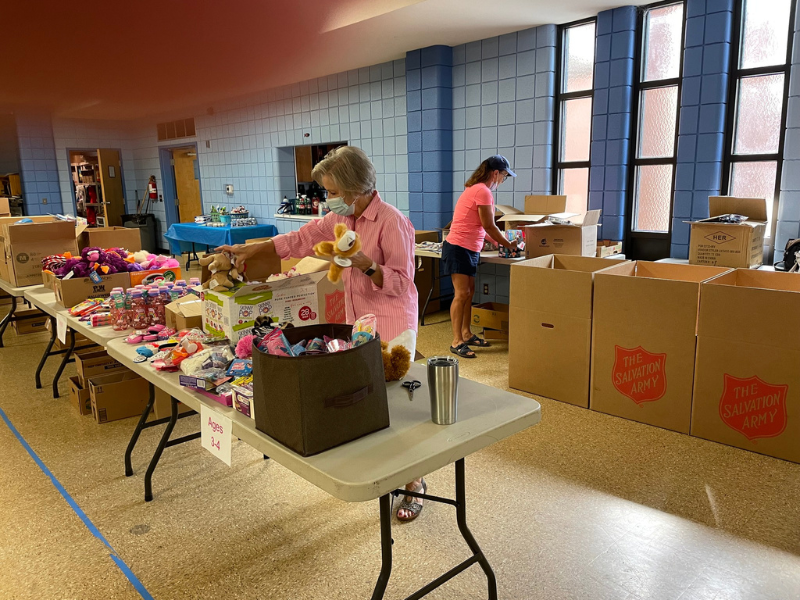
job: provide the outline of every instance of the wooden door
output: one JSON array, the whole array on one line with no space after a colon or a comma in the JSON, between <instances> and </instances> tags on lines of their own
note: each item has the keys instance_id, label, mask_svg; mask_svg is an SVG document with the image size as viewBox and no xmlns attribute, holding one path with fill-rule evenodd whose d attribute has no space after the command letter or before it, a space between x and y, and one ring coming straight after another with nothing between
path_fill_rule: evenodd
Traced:
<instances>
[{"instance_id":1,"label":"wooden door","mask_svg":"<svg viewBox=\"0 0 800 600\"><path fill-rule=\"evenodd\" d=\"M121 173L121 163L119 151L112 149L97 149L98 156L101 186L105 212L105 226L122 226L122 215L126 212Z\"/></svg>"},{"instance_id":2,"label":"wooden door","mask_svg":"<svg viewBox=\"0 0 800 600\"><path fill-rule=\"evenodd\" d=\"M296 166L296 177L298 182L309 182L313 181L311 175L313 165L312 162L312 150L310 146L299 146L295 148Z\"/></svg>"},{"instance_id":3,"label":"wooden door","mask_svg":"<svg viewBox=\"0 0 800 600\"><path fill-rule=\"evenodd\" d=\"M198 175L195 168L196 154L193 148L188 149L175 149L172 153L176 187L177 203L180 223L194 222L195 217L203 214Z\"/></svg>"}]
</instances>

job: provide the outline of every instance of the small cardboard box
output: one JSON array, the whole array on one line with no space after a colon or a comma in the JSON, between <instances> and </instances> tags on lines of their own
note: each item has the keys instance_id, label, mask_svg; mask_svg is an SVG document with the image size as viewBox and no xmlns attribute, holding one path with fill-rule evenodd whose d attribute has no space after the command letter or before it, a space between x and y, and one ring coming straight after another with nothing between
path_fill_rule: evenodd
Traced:
<instances>
[{"instance_id":1,"label":"small cardboard box","mask_svg":"<svg viewBox=\"0 0 800 600\"><path fill-rule=\"evenodd\" d=\"M255 420L253 400L253 392L233 386L233 407L240 413Z\"/></svg>"},{"instance_id":2,"label":"small cardboard box","mask_svg":"<svg viewBox=\"0 0 800 600\"><path fill-rule=\"evenodd\" d=\"M433 258L416 257L416 268L414 282L418 292L419 311L421 315L429 294L433 297L438 297L440 288L439 285L439 279L434 271L440 267L440 261ZM415 243L419 243L427 241L432 242L439 242L439 231L415 231ZM428 306L428 315L440 311L440 304L439 300L434 300Z\"/></svg>"},{"instance_id":3,"label":"small cardboard box","mask_svg":"<svg viewBox=\"0 0 800 600\"><path fill-rule=\"evenodd\" d=\"M736 268L757 268L763 264L763 250L767 219L766 199L760 198L709 197L709 210L710 218L690 223L690 245L689 264L724 266ZM726 214L737 214L747 216L748 220L738 224L717 223L713 219Z\"/></svg>"},{"instance_id":4,"label":"small cardboard box","mask_svg":"<svg viewBox=\"0 0 800 600\"><path fill-rule=\"evenodd\" d=\"M800 275L742 269L725 274L702 284L691 427L691 435L794 462L800 462Z\"/></svg>"},{"instance_id":5,"label":"small cardboard box","mask_svg":"<svg viewBox=\"0 0 800 600\"><path fill-rule=\"evenodd\" d=\"M472 324L478 327L505 332L509 331L509 305L500 303L488 302L472 306Z\"/></svg>"},{"instance_id":6,"label":"small cardboard box","mask_svg":"<svg viewBox=\"0 0 800 600\"><path fill-rule=\"evenodd\" d=\"M149 271L134 271L129 273L131 286L142 285L149 285L154 283L169 282L174 282L181 279L181 269L178 267L171 267L171 268L148 270Z\"/></svg>"},{"instance_id":7,"label":"small cardboard box","mask_svg":"<svg viewBox=\"0 0 800 600\"><path fill-rule=\"evenodd\" d=\"M79 378L77 376L69 378L70 384L70 401L71 403L81 415L87 415L92 413L90 390L82 387Z\"/></svg>"},{"instance_id":8,"label":"small cardboard box","mask_svg":"<svg viewBox=\"0 0 800 600\"><path fill-rule=\"evenodd\" d=\"M99 247L103 249L114 248L122 248L130 252L134 252L142 250L141 234L140 229L115 226L108 226L110 227L85 228L78 238L78 244L80 249L88 247Z\"/></svg>"},{"instance_id":9,"label":"small cardboard box","mask_svg":"<svg viewBox=\"0 0 800 600\"><path fill-rule=\"evenodd\" d=\"M330 263L314 258L305 258L296 267L302 275L295 277L267 283L251 283L238 285L231 290L222 292L204 290L202 295L203 305L203 327L206 332L226 336L233 344L250 332L257 316L268 317L274 322L288 322L300 326L322 323L343 323L346 317L343 282L332 283L326 278Z\"/></svg>"},{"instance_id":10,"label":"small cardboard box","mask_svg":"<svg viewBox=\"0 0 800 600\"><path fill-rule=\"evenodd\" d=\"M90 378L89 384L92 412L96 422L100 424L131 417L140 416L146 407L149 399L149 383L131 370L125 372Z\"/></svg>"},{"instance_id":11,"label":"small cardboard box","mask_svg":"<svg viewBox=\"0 0 800 600\"><path fill-rule=\"evenodd\" d=\"M727 272L727 268L638 261L622 264L612 273L595 273L592 340L590 409L683 433L689 434L700 283Z\"/></svg>"},{"instance_id":12,"label":"small cardboard box","mask_svg":"<svg viewBox=\"0 0 800 600\"><path fill-rule=\"evenodd\" d=\"M153 408L149 420L168 418L171 416L171 398L169 394L157 387L155 387L155 398ZM192 412L191 408L184 404L179 402L178 405L178 414L180 415L185 413Z\"/></svg>"},{"instance_id":13,"label":"small cardboard box","mask_svg":"<svg viewBox=\"0 0 800 600\"><path fill-rule=\"evenodd\" d=\"M84 335L76 332L74 332L75 340L75 352L81 350L81 345L91 342ZM61 350L69 347L69 336L67 336L67 343L62 344L61 341L56 338L54 342L53 350ZM51 320L48 318L44 328L49 332L51 332Z\"/></svg>"},{"instance_id":14,"label":"small cardboard box","mask_svg":"<svg viewBox=\"0 0 800 600\"><path fill-rule=\"evenodd\" d=\"M20 219L15 217L6 222L0 218L0 242L3 252L0 262L0 277L18 287L42 284L42 259L49 255L68 252L77 253L76 232L75 225L71 222L55 221L49 216L49 221L26 224L13 224Z\"/></svg>"},{"instance_id":15,"label":"small cardboard box","mask_svg":"<svg viewBox=\"0 0 800 600\"><path fill-rule=\"evenodd\" d=\"M166 307L166 326L177 331L184 329L197 328L202 330L203 302L196 296L192 295L188 295L171 302Z\"/></svg>"},{"instance_id":16,"label":"small cardboard box","mask_svg":"<svg viewBox=\"0 0 800 600\"><path fill-rule=\"evenodd\" d=\"M22 320L16 320L12 321L12 325L17 335L22 335L42 332L47 330L47 325L49 322L49 316L34 309L35 310L16 311L14 316L18 318L23 317L33 317Z\"/></svg>"},{"instance_id":17,"label":"small cardboard box","mask_svg":"<svg viewBox=\"0 0 800 600\"><path fill-rule=\"evenodd\" d=\"M596 273L617 271L624 262L592 257L550 255L516 263L510 269L510 326L509 347L509 387L586 408L589 404L590 366L594 277Z\"/></svg>"},{"instance_id":18,"label":"small cardboard box","mask_svg":"<svg viewBox=\"0 0 800 600\"><path fill-rule=\"evenodd\" d=\"M99 350L91 349L75 353L75 362L80 384L83 388L88 388L88 382L91 378L116 373L125 372L129 370L109 355L105 350Z\"/></svg>"},{"instance_id":19,"label":"small cardboard box","mask_svg":"<svg viewBox=\"0 0 800 600\"><path fill-rule=\"evenodd\" d=\"M8 197L2 197L0 200L0 217L7 217L11 215L10 209L10 205Z\"/></svg>"},{"instance_id":20,"label":"small cardboard box","mask_svg":"<svg viewBox=\"0 0 800 600\"><path fill-rule=\"evenodd\" d=\"M621 253L623 244L621 241L603 240L598 240L597 245L597 252L596 256L599 258L603 258L615 255Z\"/></svg>"},{"instance_id":21,"label":"small cardboard box","mask_svg":"<svg viewBox=\"0 0 800 600\"><path fill-rule=\"evenodd\" d=\"M57 303L66 308L70 308L90 298L104 298L109 296L112 289L116 287L127 289L132 286L128 273L116 273L114 274L100 276L100 283L95 283L90 277L82 278L58 279L54 280L54 291Z\"/></svg>"},{"instance_id":22,"label":"small cardboard box","mask_svg":"<svg viewBox=\"0 0 800 600\"><path fill-rule=\"evenodd\" d=\"M54 273L47 271L42 271L42 283L45 288L54 291L55 289L55 281L58 279Z\"/></svg>"},{"instance_id":23,"label":"small cardboard box","mask_svg":"<svg viewBox=\"0 0 800 600\"><path fill-rule=\"evenodd\" d=\"M526 244L525 251L528 259L551 254L570 255L590 257L596 257L597 251L597 231L601 210L592 210L577 218L571 218L569 224L556 224L548 222L542 222L526 226L524 230Z\"/></svg>"}]
</instances>

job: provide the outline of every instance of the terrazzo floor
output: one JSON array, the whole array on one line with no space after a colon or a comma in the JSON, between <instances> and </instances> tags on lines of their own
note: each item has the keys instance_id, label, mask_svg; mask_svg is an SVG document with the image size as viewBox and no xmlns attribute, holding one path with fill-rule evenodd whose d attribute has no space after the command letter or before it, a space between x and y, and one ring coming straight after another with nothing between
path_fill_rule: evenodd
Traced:
<instances>
[{"instance_id":1,"label":"terrazzo floor","mask_svg":"<svg viewBox=\"0 0 800 600\"><path fill-rule=\"evenodd\" d=\"M43 334L16 336L10 327L0 357L0 409L110 546L95 537L1 419L0 428L0 599L133 599L148 594L157 599L369 599L381 564L377 502L350 504L337 501L241 442L234 442L232 468L224 465L193 442L167 449L154 478L155 502L143 502L143 472L161 429L145 430L134 455L135 477L124 478L122 455L136 421L132 419L100 425L76 412L68 401L67 370L61 385L62 398L52 399L49 388L34 390L33 373L46 341ZM467 458L467 491L469 523L497 575L501 600L800 600L800 466L543 399L541 424ZM415 523L393 527L395 565L385 598L402 599L467 557L467 549L457 532L453 508L429 505ZM507 388L507 347L500 342L471 361L462 361L462 375L503 389ZM485 580L479 568L473 567L427 597L464 600L486 598ZM447 350L450 324L441 314L420 331L419 350L427 357ZM453 472L450 467L427 476L433 494L453 497ZM199 416L180 420L175 435L197 431ZM147 592L139 593L114 560L126 564ZM50 382L57 366L51 360L42 379Z\"/></svg>"}]
</instances>

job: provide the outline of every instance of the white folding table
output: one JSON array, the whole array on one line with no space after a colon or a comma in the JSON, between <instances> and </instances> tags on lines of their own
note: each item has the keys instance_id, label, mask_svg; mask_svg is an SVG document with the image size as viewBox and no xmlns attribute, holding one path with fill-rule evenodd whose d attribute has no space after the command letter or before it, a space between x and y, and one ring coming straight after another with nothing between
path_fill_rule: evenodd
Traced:
<instances>
[{"instance_id":1,"label":"white folding table","mask_svg":"<svg viewBox=\"0 0 800 600\"><path fill-rule=\"evenodd\" d=\"M40 288L44 287L41 285L26 287L16 287L8 281L0 279L0 289L8 294L11 299L11 306L8 312L0 322L0 348L4 348L4 334L9 324L13 321L21 321L36 318L40 315L25 315L21 316L15 314L18 307L18 298L24 298L24 293L28 290L36 288Z\"/></svg>"},{"instance_id":2,"label":"white folding table","mask_svg":"<svg viewBox=\"0 0 800 600\"><path fill-rule=\"evenodd\" d=\"M108 342L107 350L112 357L150 382L150 399L139 423L144 424L153 402L155 386L172 397L172 413L145 479L146 500L153 499L149 480L162 451L171 444L169 438L178 416L178 401L199 412L203 406L232 420L232 434L280 464L338 499L351 502L379 500L382 550L382 569L372 596L373 600L383 598L392 569L391 496L408 495L455 506L459 530L473 553L471 557L410 596L409 600L421 598L473 564L479 563L488 578L489 599L497 599L497 589L494 573L467 526L466 517L464 460L466 456L538 423L541 416L541 408L537 401L461 378L459 383L458 422L448 426L435 425L431 420L430 407L425 367L414 363L407 377L423 382L410 403L407 391L397 382L387 384L391 427L314 456L303 457L256 429L254 420L180 385L179 374L158 372L148 363L135 363L136 348L119 339ZM408 482L455 462L456 499L451 499L404 491L403 486ZM130 466L130 454L139 436L136 432L126 453L126 475Z\"/></svg>"}]
</instances>

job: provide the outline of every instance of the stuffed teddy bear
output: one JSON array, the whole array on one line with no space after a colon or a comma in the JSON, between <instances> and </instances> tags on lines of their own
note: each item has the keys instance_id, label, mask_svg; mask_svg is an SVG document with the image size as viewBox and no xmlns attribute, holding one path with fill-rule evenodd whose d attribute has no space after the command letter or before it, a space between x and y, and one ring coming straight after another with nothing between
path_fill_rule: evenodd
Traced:
<instances>
[{"instance_id":1,"label":"stuffed teddy bear","mask_svg":"<svg viewBox=\"0 0 800 600\"><path fill-rule=\"evenodd\" d=\"M409 350L401 345L396 345L389 350L389 343L381 341L382 355L385 374L385 382L397 381L403 378L408 373L411 363L411 356Z\"/></svg>"},{"instance_id":2,"label":"stuffed teddy bear","mask_svg":"<svg viewBox=\"0 0 800 600\"><path fill-rule=\"evenodd\" d=\"M356 232L349 230L345 224L341 223L337 223L334 229L335 241L332 242L328 241L320 242L314 246L314 251L317 256L333 257L328 274L328 278L332 283L336 283L340 280L343 270L351 266L351 262L350 258L359 252L362 247L360 238Z\"/></svg>"},{"instance_id":3,"label":"stuffed teddy bear","mask_svg":"<svg viewBox=\"0 0 800 600\"><path fill-rule=\"evenodd\" d=\"M239 278L238 270L234 267L229 257L223 253L203 256L199 260L200 266L208 266L211 276L207 281L203 282L202 288L214 291L224 291L233 287L235 283Z\"/></svg>"}]
</instances>

